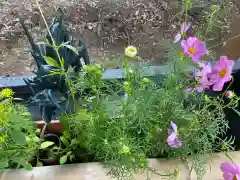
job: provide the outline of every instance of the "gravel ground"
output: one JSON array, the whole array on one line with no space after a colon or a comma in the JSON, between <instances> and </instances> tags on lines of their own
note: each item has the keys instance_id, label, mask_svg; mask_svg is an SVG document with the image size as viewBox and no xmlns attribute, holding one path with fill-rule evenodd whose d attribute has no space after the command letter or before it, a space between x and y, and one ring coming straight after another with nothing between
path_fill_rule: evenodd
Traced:
<instances>
[{"instance_id":1,"label":"gravel ground","mask_svg":"<svg viewBox=\"0 0 240 180\"><path fill-rule=\"evenodd\" d=\"M143 59L151 60L155 63L161 63L165 56L165 48L163 45L166 39L171 40L179 28L179 22L182 18L179 12L181 12L180 0L98 0L80 0L39 0L47 20L50 24L51 17L58 7L62 8L65 13L65 23L70 32L77 39L81 39L87 44L92 61L103 61L106 67L118 67L118 62L115 57L119 54L123 52L123 48L130 44L138 47L139 51L139 56ZM18 12L21 17L25 19L25 21L36 41L43 40L46 33L46 29L40 16L34 0L0 0L0 65L1 69L0 76L7 76L26 75L31 73L35 66L34 62L29 52L30 50L28 42L19 23L19 19L15 16L13 12ZM209 8L211 1L205 0L198 3L199 7L190 12L190 19L194 22L201 24L201 15L203 7ZM226 25L228 29L220 33L225 34L230 32L229 27L230 20ZM220 35L221 39L224 35Z\"/></svg>"}]
</instances>

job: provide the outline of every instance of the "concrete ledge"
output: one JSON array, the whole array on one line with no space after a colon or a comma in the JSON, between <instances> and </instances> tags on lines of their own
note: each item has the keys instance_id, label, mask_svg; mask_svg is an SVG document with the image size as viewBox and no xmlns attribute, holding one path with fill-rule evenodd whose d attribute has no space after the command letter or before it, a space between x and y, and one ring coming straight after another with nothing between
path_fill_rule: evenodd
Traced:
<instances>
[{"instance_id":1,"label":"concrete ledge","mask_svg":"<svg viewBox=\"0 0 240 180\"><path fill-rule=\"evenodd\" d=\"M0 174L0 180L110 180L111 178L106 175L107 170L103 168L100 163L84 163L80 164L75 164L54 166L40 167L35 168L31 171L19 170L8 170ZM159 159L149 159L150 167L155 168L160 174L165 174L165 170L169 170L172 171L177 166L180 170L180 176L179 180L197 180L196 175L193 171L190 178L188 175L188 171L186 167L180 161ZM206 175L204 176L204 180L222 180L222 173L219 167L223 162L230 161L224 154L220 153L216 153L210 157L211 161L210 165L206 168L208 168ZM146 172L142 172L135 174L135 180L146 180ZM160 180L165 178L161 177L152 172L149 172L150 180ZM240 163L240 152L233 152L233 158L236 162L234 163Z\"/></svg>"}]
</instances>

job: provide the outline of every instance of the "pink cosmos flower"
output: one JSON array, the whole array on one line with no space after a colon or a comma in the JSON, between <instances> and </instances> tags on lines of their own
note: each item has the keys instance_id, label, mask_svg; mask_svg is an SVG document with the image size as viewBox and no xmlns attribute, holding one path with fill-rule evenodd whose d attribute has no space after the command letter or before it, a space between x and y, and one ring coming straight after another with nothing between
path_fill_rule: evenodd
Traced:
<instances>
[{"instance_id":1,"label":"pink cosmos flower","mask_svg":"<svg viewBox=\"0 0 240 180\"><path fill-rule=\"evenodd\" d=\"M178 33L175 37L173 42L176 43L180 41L183 35L187 32L191 25L191 23L189 23L183 22L180 27L180 33Z\"/></svg>"},{"instance_id":2,"label":"pink cosmos flower","mask_svg":"<svg viewBox=\"0 0 240 180\"><path fill-rule=\"evenodd\" d=\"M232 76L231 75L234 64L234 61L232 60L227 60L229 59L225 56L221 56L219 62L218 60L212 70L212 71L213 72L208 75L209 79L210 85L213 85L212 89L214 90L212 91L221 91L223 87L225 82L229 82L232 78Z\"/></svg>"},{"instance_id":3,"label":"pink cosmos flower","mask_svg":"<svg viewBox=\"0 0 240 180\"><path fill-rule=\"evenodd\" d=\"M175 148L180 148L182 145L181 141L177 133L177 125L173 122L171 120L171 126L169 130L168 128L168 135L167 142L170 147Z\"/></svg>"},{"instance_id":4,"label":"pink cosmos flower","mask_svg":"<svg viewBox=\"0 0 240 180\"><path fill-rule=\"evenodd\" d=\"M208 64L201 62L199 63L197 64L199 64L199 68L195 73L195 78L197 81L198 86L194 89L198 92L201 92L205 90L205 89L209 89L209 87L208 74L211 73L212 69L211 68L210 61Z\"/></svg>"},{"instance_id":5,"label":"pink cosmos flower","mask_svg":"<svg viewBox=\"0 0 240 180\"><path fill-rule=\"evenodd\" d=\"M223 172L223 176L224 180L240 180L240 167L237 165L232 163L226 162L224 163L222 163L220 167L221 171Z\"/></svg>"},{"instance_id":6,"label":"pink cosmos flower","mask_svg":"<svg viewBox=\"0 0 240 180\"><path fill-rule=\"evenodd\" d=\"M208 52L206 48L206 46L205 42L200 40L195 37L190 37L186 40L182 40L181 43L181 45L184 51L184 55L187 56L192 57L192 61L195 62L196 62L200 61L200 57L207 54Z\"/></svg>"}]
</instances>

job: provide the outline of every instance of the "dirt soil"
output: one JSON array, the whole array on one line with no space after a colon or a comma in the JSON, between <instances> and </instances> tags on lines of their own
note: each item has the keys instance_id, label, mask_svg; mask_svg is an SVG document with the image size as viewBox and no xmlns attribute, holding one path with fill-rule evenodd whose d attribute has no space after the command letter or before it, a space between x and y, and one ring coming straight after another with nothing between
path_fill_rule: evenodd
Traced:
<instances>
[{"instance_id":1,"label":"dirt soil","mask_svg":"<svg viewBox=\"0 0 240 180\"><path fill-rule=\"evenodd\" d=\"M181 12L180 0L90 0L74 0L40 0L39 2L50 25L52 15L59 7L63 9L65 13L65 23L69 31L77 39L82 39L88 47L91 61L104 61L106 67L117 67L118 63L115 59L116 55L123 52L124 47L131 45L137 46L139 50L139 57L142 59L147 59L157 63L161 62L165 55L165 50L163 46L164 39L172 40L174 35L179 29L179 23L181 19L178 12ZM34 0L0 0L0 68L1 66L0 76L7 76L26 75L31 74L35 64L30 54L30 46L24 34L18 19L13 12L18 12L28 26L36 41L43 40L46 34L46 29L37 8Z\"/></svg>"}]
</instances>

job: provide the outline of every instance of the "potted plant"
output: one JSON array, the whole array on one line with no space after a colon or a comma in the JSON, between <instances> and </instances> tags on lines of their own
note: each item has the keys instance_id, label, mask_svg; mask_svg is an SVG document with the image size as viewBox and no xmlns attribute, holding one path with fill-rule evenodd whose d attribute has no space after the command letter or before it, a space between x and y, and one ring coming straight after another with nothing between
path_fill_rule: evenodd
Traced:
<instances>
[{"instance_id":1,"label":"potted plant","mask_svg":"<svg viewBox=\"0 0 240 180\"><path fill-rule=\"evenodd\" d=\"M36 155L36 158L38 162L41 162L37 165L45 165L43 166L50 165L58 165L59 154L59 150L60 148L61 150L62 146L59 136L55 134L49 133L45 134L42 134L44 135L40 136L43 141Z\"/></svg>"}]
</instances>

